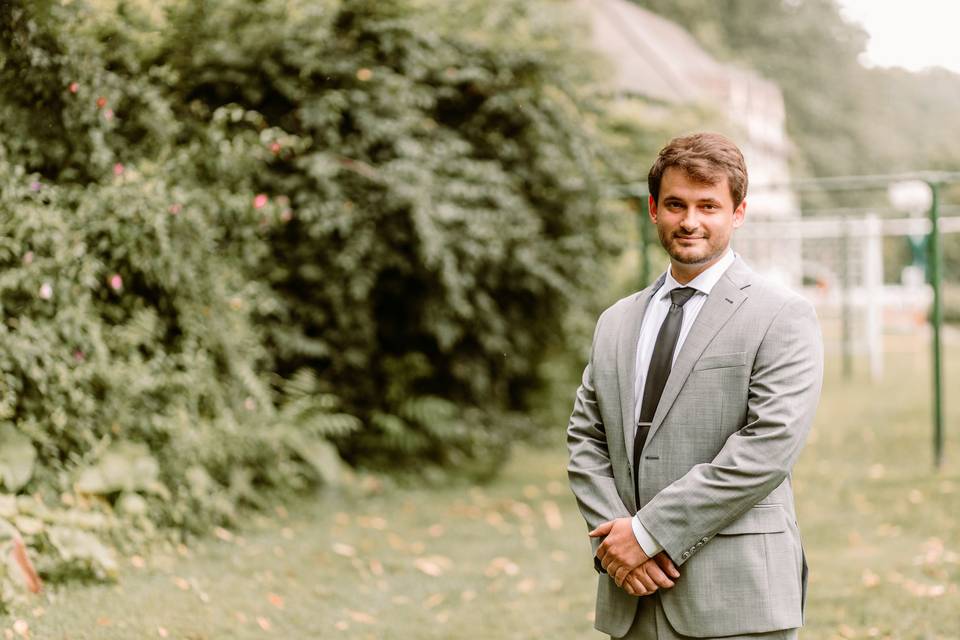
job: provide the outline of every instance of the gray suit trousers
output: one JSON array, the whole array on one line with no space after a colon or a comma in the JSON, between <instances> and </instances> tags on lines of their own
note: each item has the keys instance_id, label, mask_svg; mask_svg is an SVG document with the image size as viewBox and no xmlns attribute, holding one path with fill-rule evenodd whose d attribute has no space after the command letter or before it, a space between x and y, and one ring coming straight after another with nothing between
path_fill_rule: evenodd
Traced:
<instances>
[{"instance_id":1,"label":"gray suit trousers","mask_svg":"<svg viewBox=\"0 0 960 640\"><path fill-rule=\"evenodd\" d=\"M641 598L634 621L625 636L616 639L611 636L611 640L705 640L680 634L670 624L664 612L660 599L660 592ZM763 633L728 636L724 636L716 640L797 640L799 636L799 628L794 628Z\"/></svg>"}]
</instances>

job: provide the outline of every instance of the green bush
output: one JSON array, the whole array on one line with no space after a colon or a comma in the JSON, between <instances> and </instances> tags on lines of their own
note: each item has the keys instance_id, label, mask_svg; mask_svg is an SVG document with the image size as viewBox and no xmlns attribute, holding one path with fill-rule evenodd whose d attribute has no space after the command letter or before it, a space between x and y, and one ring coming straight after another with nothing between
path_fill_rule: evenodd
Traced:
<instances>
[{"instance_id":1,"label":"green bush","mask_svg":"<svg viewBox=\"0 0 960 640\"><path fill-rule=\"evenodd\" d=\"M420 470L433 465L481 475L496 469L512 442L531 433L530 398L551 376L543 370L546 354L565 348L571 325L603 289L603 259L614 251L605 208L597 204L603 174L594 157L594 126L573 74L586 73L561 55L556 24L531 18L545 7L511 0L463 5L466 15L495 15L504 28L489 37L461 29L463 18L442 3L407 0L280 1L219 0L161 5L124 1L115 6L75 2L12 2L0 4L0 84L19 88L0 95L0 124L17 134L0 138L0 470L7 493L32 493L63 508L129 516L147 530L158 524L196 530L235 519L238 505L263 505L264 491L307 488L336 477L340 455L357 466ZM57 530L60 516L44 513L46 526L32 527L28 543L45 552L85 545L95 573L110 573L84 538ZM3 464L27 449L36 452L29 464Z\"/></svg>"}]
</instances>

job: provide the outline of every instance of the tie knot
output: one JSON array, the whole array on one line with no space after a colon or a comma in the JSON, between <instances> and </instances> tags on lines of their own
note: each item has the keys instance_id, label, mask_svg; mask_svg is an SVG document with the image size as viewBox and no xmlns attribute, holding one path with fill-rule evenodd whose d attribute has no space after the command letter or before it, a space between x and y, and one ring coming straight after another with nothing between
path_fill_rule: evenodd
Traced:
<instances>
[{"instance_id":1,"label":"tie knot","mask_svg":"<svg viewBox=\"0 0 960 640\"><path fill-rule=\"evenodd\" d=\"M677 306L681 307L696 293L696 289L689 287L680 287L670 291L671 302Z\"/></svg>"}]
</instances>

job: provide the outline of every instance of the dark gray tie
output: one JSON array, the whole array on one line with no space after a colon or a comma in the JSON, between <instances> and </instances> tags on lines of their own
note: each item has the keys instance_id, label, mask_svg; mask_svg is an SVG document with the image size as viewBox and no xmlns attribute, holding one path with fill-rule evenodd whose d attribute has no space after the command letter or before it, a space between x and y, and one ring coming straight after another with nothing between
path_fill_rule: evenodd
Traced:
<instances>
[{"instance_id":1,"label":"dark gray tie","mask_svg":"<svg viewBox=\"0 0 960 640\"><path fill-rule=\"evenodd\" d=\"M636 497L639 506L638 478L640 456L652 421L672 366L673 356L679 336L683 317L683 305L696 293L696 289L689 287L681 287L670 291L671 305L658 333L645 380L640 413L634 444L634 480Z\"/></svg>"}]
</instances>

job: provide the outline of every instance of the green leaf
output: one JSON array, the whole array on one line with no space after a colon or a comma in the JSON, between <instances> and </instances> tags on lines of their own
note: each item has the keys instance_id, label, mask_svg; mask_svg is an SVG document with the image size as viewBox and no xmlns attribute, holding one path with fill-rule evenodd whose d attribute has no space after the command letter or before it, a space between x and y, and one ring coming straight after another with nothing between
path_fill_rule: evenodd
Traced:
<instances>
[{"instance_id":1,"label":"green leaf","mask_svg":"<svg viewBox=\"0 0 960 640\"><path fill-rule=\"evenodd\" d=\"M119 491L151 490L158 478L159 465L144 443L118 442L111 445L95 465L82 471L77 480L75 487L78 492L97 494L107 494Z\"/></svg>"},{"instance_id":2,"label":"green leaf","mask_svg":"<svg viewBox=\"0 0 960 640\"><path fill-rule=\"evenodd\" d=\"M0 426L0 478L8 491L15 492L27 484L32 476L36 453L29 438L18 432L12 424L3 422Z\"/></svg>"}]
</instances>

